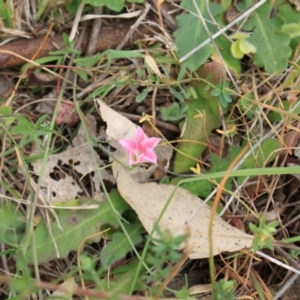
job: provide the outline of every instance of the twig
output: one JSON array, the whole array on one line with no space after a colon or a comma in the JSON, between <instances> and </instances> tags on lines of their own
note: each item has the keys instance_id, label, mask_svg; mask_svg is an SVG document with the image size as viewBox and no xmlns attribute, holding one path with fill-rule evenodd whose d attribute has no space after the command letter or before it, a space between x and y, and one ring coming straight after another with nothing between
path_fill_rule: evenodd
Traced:
<instances>
[{"instance_id":1,"label":"twig","mask_svg":"<svg viewBox=\"0 0 300 300\"><path fill-rule=\"evenodd\" d=\"M146 3L145 6L145 8L143 12L135 23L135 24L131 26L129 31L127 33L124 38L118 45L116 48L116 50L119 50L123 48L123 47L128 41L131 38L134 31L137 30L137 29L140 24L144 19L148 13L150 9L151 5L148 3Z\"/></svg>"},{"instance_id":2,"label":"twig","mask_svg":"<svg viewBox=\"0 0 300 300\"><path fill-rule=\"evenodd\" d=\"M285 283L276 294L273 298L273 300L278 300L291 286L291 285L295 283L295 281L299 276L299 274L293 274Z\"/></svg>"},{"instance_id":3,"label":"twig","mask_svg":"<svg viewBox=\"0 0 300 300\"><path fill-rule=\"evenodd\" d=\"M93 27L91 33L90 40L87 48L86 55L86 56L90 56L94 54L96 49L96 46L99 34L101 29L102 23L102 19L100 18L96 18L95 20L94 18ZM95 13L98 14L102 14L103 6L99 7L95 7Z\"/></svg>"}]
</instances>

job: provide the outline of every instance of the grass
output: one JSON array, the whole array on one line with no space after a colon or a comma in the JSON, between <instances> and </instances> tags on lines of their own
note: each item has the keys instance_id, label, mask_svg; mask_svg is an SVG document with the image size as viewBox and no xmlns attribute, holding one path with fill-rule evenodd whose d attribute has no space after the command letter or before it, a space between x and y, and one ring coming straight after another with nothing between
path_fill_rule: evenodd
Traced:
<instances>
[{"instance_id":1,"label":"grass","mask_svg":"<svg viewBox=\"0 0 300 300\"><path fill-rule=\"evenodd\" d=\"M299 134L299 70L296 43L300 39L296 33L289 41L292 50L285 67L276 74L267 73L273 66L257 64L260 47L251 53L246 51L242 60L231 57L229 31L220 31L209 24L207 35L227 37L214 43L215 51L206 48L199 54L204 61L194 71L188 58L172 49L173 41L178 47L186 37L179 32L187 30L192 16L200 25L206 12L185 2L181 3L187 12L175 0L169 15L161 3L136 24L142 32L142 22L152 29L148 34L120 49L112 49L88 56L76 50L81 36L87 34L86 22L80 19L94 13L94 8L80 1L73 4L59 3L54 7L48 1L39 1L31 9L35 20L28 18L27 8L13 1L0 2L0 16L5 30L0 35L2 43L17 36L17 30L31 34L29 28L33 28L38 36L43 33L41 27L31 27L37 20L47 25L47 35L64 34L65 48L54 51L45 57L35 60L43 46L29 58L24 59L25 66L1 70L1 80L14 82L14 89L8 97L2 96L0 110L1 124L0 185L1 205L0 213L1 299L51 299L51 294L61 291L65 300L74 297L89 299L142 299L176 297L180 299L195 299L189 288L198 285L207 286L212 299L273 299L270 287L282 281L288 269L300 273L294 265L299 253L298 212L298 178L300 171L299 157L297 153ZM126 161L119 157L117 144L110 146L106 134L110 137L109 128L115 124L121 132L125 126L120 117L105 123L99 112L98 98L142 127L148 135L162 137L166 146L173 152L147 180L172 185L172 192L165 201L162 210L154 218L152 229L147 231L142 218L126 203L130 197L134 198L134 186L130 192L118 190L118 177L114 173L113 164L126 165ZM173 228L162 228L162 221L180 187L185 189L212 207L208 224L199 220L200 227L207 227L208 255L204 258L190 260L189 231L177 237ZM221 217L245 233L255 235L251 249L213 255L215 236L213 222ZM142 3L127 3L118 22L122 22L122 16L136 21L135 13L146 8ZM276 3L281 19L289 19L292 24L296 18L291 5ZM114 27L116 13L104 7L102 26ZM174 13L185 19L174 34L168 25L168 18L174 18ZM223 26L223 19L210 6L212 16ZM67 32L79 32L79 38L70 41ZM254 13L257 20L263 15L258 4ZM158 187L149 198L160 196ZM198 211L192 211L189 222L196 217ZM285 56L278 53L278 61L285 61ZM186 42L186 53L194 50ZM246 18L247 10L237 6ZM263 25L255 34L259 36L264 30ZM58 125L58 119L63 115L64 121ZM221 50L222 60L218 56L216 49ZM182 283L173 286L178 277ZM149 202L149 215L154 204ZM230 10L222 1L224 11ZM194 65L200 63L194 56ZM178 165L181 171L173 172ZM137 122L143 117L144 124ZM111 35L118 35L111 29Z\"/></svg>"}]
</instances>

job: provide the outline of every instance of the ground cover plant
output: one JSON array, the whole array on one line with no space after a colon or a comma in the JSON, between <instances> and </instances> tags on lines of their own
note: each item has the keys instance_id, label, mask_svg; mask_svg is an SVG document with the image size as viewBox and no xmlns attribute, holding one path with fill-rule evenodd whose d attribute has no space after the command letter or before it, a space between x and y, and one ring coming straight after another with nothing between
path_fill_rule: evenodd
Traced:
<instances>
[{"instance_id":1,"label":"ground cover plant","mask_svg":"<svg viewBox=\"0 0 300 300\"><path fill-rule=\"evenodd\" d=\"M296 0L272 0L208 1L119 0L33 1L0 1L0 132L1 138L0 171L0 299L288 299L297 298L299 245L300 115L299 83L300 5Z\"/></svg>"}]
</instances>

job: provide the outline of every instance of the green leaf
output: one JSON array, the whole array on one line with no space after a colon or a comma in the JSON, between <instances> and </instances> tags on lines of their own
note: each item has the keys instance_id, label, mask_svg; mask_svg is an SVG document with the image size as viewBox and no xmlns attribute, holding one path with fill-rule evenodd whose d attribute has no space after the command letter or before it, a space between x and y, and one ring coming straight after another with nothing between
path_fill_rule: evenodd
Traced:
<instances>
[{"instance_id":1,"label":"green leaf","mask_svg":"<svg viewBox=\"0 0 300 300\"><path fill-rule=\"evenodd\" d=\"M269 74L272 74L283 71L287 66L287 60L291 54L291 49L289 45L290 41L290 38L288 34L281 31L281 28L283 24L283 20L278 16L271 18L270 16L272 8L271 5L271 1L268 1L257 9L243 27L243 30L253 30L253 34L249 37L248 41L254 45L258 49L254 55L254 63L260 67L264 67Z\"/></svg>"},{"instance_id":2,"label":"green leaf","mask_svg":"<svg viewBox=\"0 0 300 300\"><path fill-rule=\"evenodd\" d=\"M231 44L231 52L233 56L234 57L238 59L242 59L244 55L244 53L240 50L239 41L239 40L235 41Z\"/></svg>"},{"instance_id":3,"label":"green leaf","mask_svg":"<svg viewBox=\"0 0 300 300\"><path fill-rule=\"evenodd\" d=\"M262 142L261 146L255 149L253 153L244 161L241 167L246 169L251 168L260 168L265 167L268 163L272 161L279 155L279 151L281 148L281 144L277 139L269 138ZM245 177L239 177L237 180L238 183L242 183L245 179Z\"/></svg>"},{"instance_id":4,"label":"green leaf","mask_svg":"<svg viewBox=\"0 0 300 300\"><path fill-rule=\"evenodd\" d=\"M173 88L170 86L169 87L170 92L175 96L176 100L177 98L182 104L184 101L184 97L178 92Z\"/></svg>"},{"instance_id":5,"label":"green leaf","mask_svg":"<svg viewBox=\"0 0 300 300\"><path fill-rule=\"evenodd\" d=\"M193 87L196 91L197 95L197 99L189 99L185 102L188 106L185 123L186 124L182 124L182 130L181 137L182 141L180 141L177 147L179 151L175 155L173 171L176 173L181 173L189 171L191 167L194 167L197 160L199 160L200 156L207 146L208 141L207 137L212 130L218 128L221 124L221 120L219 116L219 104L217 98L211 95L211 89L204 90L204 88L208 83L201 81L195 81ZM198 71L200 78L208 78L208 81L215 85L219 83L220 81L221 68L216 67L211 69L204 65Z\"/></svg>"},{"instance_id":6,"label":"green leaf","mask_svg":"<svg viewBox=\"0 0 300 300\"><path fill-rule=\"evenodd\" d=\"M89 4L95 7L104 5L108 7L110 9L117 12L121 11L124 7L124 0L82 0L83 3Z\"/></svg>"},{"instance_id":7,"label":"green leaf","mask_svg":"<svg viewBox=\"0 0 300 300\"><path fill-rule=\"evenodd\" d=\"M300 12L295 9L289 2L285 1L281 1L277 0L280 2L277 7L278 11L278 13L282 18L285 22L285 24L295 23L299 23L300 16ZM291 56L292 58L294 56L298 48L299 42L299 38L292 38L290 42L290 47L292 48L292 52L293 52Z\"/></svg>"},{"instance_id":8,"label":"green leaf","mask_svg":"<svg viewBox=\"0 0 300 300\"><path fill-rule=\"evenodd\" d=\"M0 107L0 115L7 116L11 115L12 113L12 108L10 106L2 105Z\"/></svg>"},{"instance_id":9,"label":"green leaf","mask_svg":"<svg viewBox=\"0 0 300 300\"><path fill-rule=\"evenodd\" d=\"M242 165L242 168L251 168L255 167L260 168L264 167L266 164L274 160L277 155L279 154L278 150L281 149L281 145L279 141L277 139L269 138L262 142L262 143L260 147L254 150L254 154L250 155L244 162Z\"/></svg>"},{"instance_id":10,"label":"green leaf","mask_svg":"<svg viewBox=\"0 0 300 300\"><path fill-rule=\"evenodd\" d=\"M224 36L219 36L215 41L216 44L218 48L221 53L223 59L226 64L231 71L233 71L236 76L239 77L241 73L241 64L240 60L234 57L231 52L231 42ZM214 48L213 53L215 50ZM218 55L216 54L215 54L213 55Z\"/></svg>"},{"instance_id":11,"label":"green leaf","mask_svg":"<svg viewBox=\"0 0 300 300\"><path fill-rule=\"evenodd\" d=\"M148 95L148 89L145 89L142 93L137 96L135 100L137 103L141 103Z\"/></svg>"},{"instance_id":12,"label":"green leaf","mask_svg":"<svg viewBox=\"0 0 300 300\"><path fill-rule=\"evenodd\" d=\"M181 6L185 9L191 13L183 14L179 15L176 19L177 24L179 29L174 32L175 44L178 49L177 54L181 58L203 42L209 37L200 19L197 15L197 10L194 5L193 1L187 0L182 0ZM212 50L210 43L194 54L184 62L192 72L193 71L197 70L207 59L210 55ZM210 16L207 10L206 1L196 1L200 11L202 15L205 20L210 20ZM209 2L209 7L210 13L214 16L222 12L222 7L213 3ZM206 24L211 34L213 34L219 29L210 22L207 22Z\"/></svg>"},{"instance_id":13,"label":"green leaf","mask_svg":"<svg viewBox=\"0 0 300 300\"><path fill-rule=\"evenodd\" d=\"M107 267L111 265L125 256L128 252L132 250L131 244L129 242L127 237L124 232L116 232L113 236L112 242L107 243L107 245L102 249L101 254L101 261L103 266ZM141 224L123 224L130 238L133 245L136 245L142 241L141 233L143 235L144 230Z\"/></svg>"},{"instance_id":14,"label":"green leaf","mask_svg":"<svg viewBox=\"0 0 300 300\"><path fill-rule=\"evenodd\" d=\"M259 109L258 105L253 103L254 102L250 100L255 100L255 95L252 93L241 97L237 104L240 110L244 113L250 118L251 118L255 115L255 111L258 111Z\"/></svg>"},{"instance_id":15,"label":"green leaf","mask_svg":"<svg viewBox=\"0 0 300 300\"><path fill-rule=\"evenodd\" d=\"M237 146L232 145L231 150L230 148L229 158L223 159L218 156L219 155L213 154L211 156L211 169L206 173L204 174L212 174L218 172L227 170L230 164L233 160L239 153L241 150L241 148ZM203 181L196 182L192 182L184 183L184 184L180 186L182 187L194 194L194 195L202 197L206 197L210 194L212 189L214 185L211 181L207 180L201 180ZM225 187L227 190L231 190L231 179L229 179L226 183ZM218 183L223 179L221 178L215 180ZM178 183L174 180L171 184L175 184Z\"/></svg>"},{"instance_id":16,"label":"green leaf","mask_svg":"<svg viewBox=\"0 0 300 300\"><path fill-rule=\"evenodd\" d=\"M182 80L183 80L184 77L186 72L186 65L183 64L180 69L180 71L178 75L177 80L178 82Z\"/></svg>"},{"instance_id":17,"label":"green leaf","mask_svg":"<svg viewBox=\"0 0 300 300\"><path fill-rule=\"evenodd\" d=\"M288 33L291 39L292 38L299 37L300 35L300 23L289 23L291 24L286 24L282 26L282 31Z\"/></svg>"},{"instance_id":18,"label":"green leaf","mask_svg":"<svg viewBox=\"0 0 300 300\"><path fill-rule=\"evenodd\" d=\"M112 271L113 278L114 279L109 281L109 286L111 286L111 292L112 290L114 295L126 294L129 294L132 284L132 278L133 278L135 274L137 269L138 263L137 259L133 259L130 263L117 267L116 269ZM143 278L143 274L145 273L145 269L144 265L143 265L140 270L138 279L134 288L134 291L143 290L145 290L145 284ZM111 299L120 299L116 296L116 298L111 297ZM108 286L108 283L106 283L106 286Z\"/></svg>"},{"instance_id":19,"label":"green leaf","mask_svg":"<svg viewBox=\"0 0 300 300\"><path fill-rule=\"evenodd\" d=\"M169 107L160 107L160 111L162 120L167 121L173 122L177 122L184 118L186 115L186 111L188 107L186 104L182 104L181 107L177 102L173 102Z\"/></svg>"},{"instance_id":20,"label":"green leaf","mask_svg":"<svg viewBox=\"0 0 300 300\"><path fill-rule=\"evenodd\" d=\"M280 113L281 112L270 111L268 115L268 120L269 118L270 122L274 122L278 121L278 122L284 119L286 119L287 118ZM275 106L278 108L282 108L284 111L289 112L287 111L292 111L293 106L294 105L287 100L283 100L282 103L283 109L280 104L280 106ZM300 108L299 106L293 110L293 113L298 115L300 112Z\"/></svg>"},{"instance_id":21,"label":"green leaf","mask_svg":"<svg viewBox=\"0 0 300 300\"><path fill-rule=\"evenodd\" d=\"M239 46L241 51L246 54L253 53L257 52L256 51L256 47L251 43L247 40L245 39L239 41Z\"/></svg>"},{"instance_id":22,"label":"green leaf","mask_svg":"<svg viewBox=\"0 0 300 300\"><path fill-rule=\"evenodd\" d=\"M100 203L96 202L92 204L99 204L99 208L91 210L86 209L76 210L59 210L57 213L58 218L63 229L63 231L59 229L57 222L53 221L51 225L53 235L60 253L60 258L64 258L73 250L78 250L79 245L88 237L93 235L100 231L100 225L109 224L115 228L119 226L118 217L115 211L113 211L108 201ZM55 249L47 228L44 222L41 222L34 232L37 259L39 264L49 261L56 258ZM116 211L121 214L130 207L126 203L122 198L116 189L109 195ZM33 264L33 248L29 247L25 255L28 264Z\"/></svg>"}]
</instances>

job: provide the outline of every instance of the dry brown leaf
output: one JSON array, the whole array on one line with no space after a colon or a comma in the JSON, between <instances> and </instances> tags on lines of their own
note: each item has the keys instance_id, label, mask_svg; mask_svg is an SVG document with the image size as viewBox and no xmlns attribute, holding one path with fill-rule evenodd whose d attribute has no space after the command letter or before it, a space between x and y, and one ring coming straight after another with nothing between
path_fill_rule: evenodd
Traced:
<instances>
[{"instance_id":1,"label":"dry brown leaf","mask_svg":"<svg viewBox=\"0 0 300 300\"><path fill-rule=\"evenodd\" d=\"M97 175L92 176L91 171L98 167L103 166L103 163L97 154L95 156L97 160L97 164L96 167L92 158L91 160L91 150L87 141L83 127L80 127L76 137L72 140L72 146L70 146L63 152L58 154L50 155L47 162L41 186L45 195L48 195L48 190L51 198L47 199L49 203L54 202L66 202L70 200L75 199L81 196L83 191L81 187L78 183L78 180L82 180L81 176L89 176L94 186L94 194L93 199L97 201L104 201L104 195L100 190L100 181ZM42 159L32 162L33 171L38 177L41 172L42 164ZM103 179L105 179L114 182L114 178L104 169L100 170ZM87 116L87 120L91 126L96 126L96 122L94 118L90 116ZM77 172L77 178L75 178L70 174L66 172L66 168ZM90 136L96 139L96 135L91 129ZM35 149L32 154L38 154L38 151Z\"/></svg>"},{"instance_id":2,"label":"dry brown leaf","mask_svg":"<svg viewBox=\"0 0 300 300\"><path fill-rule=\"evenodd\" d=\"M178 188L159 225L160 229L169 229L175 236L184 235L189 229L190 233L190 237L188 241L191 251L189 257L192 259L209 257L208 229L211 212L211 208L206 204L187 226L184 221L198 208L202 201L197 197L184 189ZM171 185L159 185L155 183L137 183L123 167L116 162L113 166L113 172L116 179L119 192L129 205L135 210L148 233L152 231L154 225L166 202L174 190L175 187ZM229 252L239 251L244 248L250 248L253 240L253 236L247 234L230 225L217 215L214 221L214 230L213 234L214 246L214 256L224 251Z\"/></svg>"},{"instance_id":3,"label":"dry brown leaf","mask_svg":"<svg viewBox=\"0 0 300 300\"><path fill-rule=\"evenodd\" d=\"M66 300L72 300L73 298L73 296L72 296L78 286L75 281L73 277L72 277L70 278L69 278L61 284L58 286L62 289L61 290L57 290L52 293L51 298L53 300L65 299Z\"/></svg>"}]
</instances>

